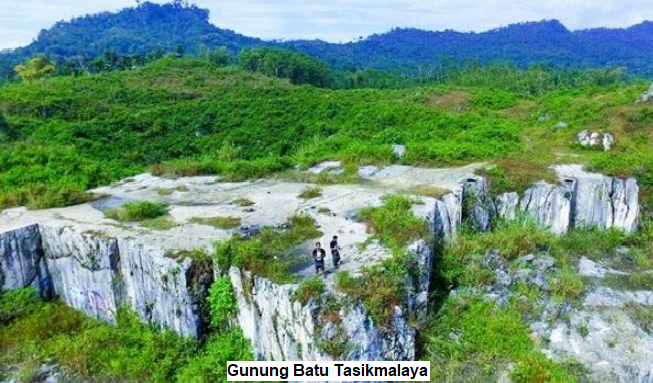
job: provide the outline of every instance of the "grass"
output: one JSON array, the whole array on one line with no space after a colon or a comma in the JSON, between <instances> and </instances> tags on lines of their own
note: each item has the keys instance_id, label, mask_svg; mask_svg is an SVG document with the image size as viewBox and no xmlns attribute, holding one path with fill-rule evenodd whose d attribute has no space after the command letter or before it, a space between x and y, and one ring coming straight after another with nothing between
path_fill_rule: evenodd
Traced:
<instances>
[{"instance_id":1,"label":"grass","mask_svg":"<svg viewBox=\"0 0 653 383\"><path fill-rule=\"evenodd\" d=\"M201 225L210 226L220 229L232 229L240 227L241 223L241 219L237 217L225 217L215 216L217 217L203 218L193 217L188 222Z\"/></svg>"},{"instance_id":2,"label":"grass","mask_svg":"<svg viewBox=\"0 0 653 383\"><path fill-rule=\"evenodd\" d=\"M164 217L159 217L151 219L147 219L139 222L140 226L151 229L163 231L171 229L180 226L169 217L163 216Z\"/></svg>"},{"instance_id":3,"label":"grass","mask_svg":"<svg viewBox=\"0 0 653 383\"><path fill-rule=\"evenodd\" d=\"M238 206L243 207L247 207L255 205L255 204L252 200L242 197L241 198L235 199L232 203Z\"/></svg>"},{"instance_id":4,"label":"grass","mask_svg":"<svg viewBox=\"0 0 653 383\"><path fill-rule=\"evenodd\" d=\"M583 277L574 269L568 266L565 266L556 272L554 276L550 278L551 291L553 296L554 301L561 302L559 303L565 302L579 304L583 291L584 284Z\"/></svg>"},{"instance_id":5,"label":"grass","mask_svg":"<svg viewBox=\"0 0 653 383\"><path fill-rule=\"evenodd\" d=\"M157 203L146 201L140 201L142 202L125 203L122 207L114 209L110 209L105 212L105 215L109 218L124 222L138 222L155 219L165 216L167 213L167 205L161 203Z\"/></svg>"},{"instance_id":6,"label":"grass","mask_svg":"<svg viewBox=\"0 0 653 383\"><path fill-rule=\"evenodd\" d=\"M358 219L366 223L370 228L375 236L383 244L392 250L394 254L403 254L407 245L418 239L426 238L428 231L427 225L425 221L414 216L411 209L415 201L400 195L388 195L384 197L384 205L380 207L369 207L361 209L358 214Z\"/></svg>"},{"instance_id":7,"label":"grass","mask_svg":"<svg viewBox=\"0 0 653 383\"><path fill-rule=\"evenodd\" d=\"M298 198L306 200L317 198L321 196L322 196L322 189L318 187L309 187L305 189L298 195Z\"/></svg>"},{"instance_id":8,"label":"grass","mask_svg":"<svg viewBox=\"0 0 653 383\"><path fill-rule=\"evenodd\" d=\"M181 192L185 192L189 191L188 187L185 185L180 185L173 188L157 188L155 189L157 193L161 196L167 196L172 194L176 191Z\"/></svg>"},{"instance_id":9,"label":"grass","mask_svg":"<svg viewBox=\"0 0 653 383\"><path fill-rule=\"evenodd\" d=\"M475 173L488 179L490 193L495 196L507 192L516 192L521 194L531 186L534 182L542 180L554 184L558 181L554 172L548 168L548 164L535 162L531 159L526 159L521 157L500 159L493 161L495 166L478 169Z\"/></svg>"},{"instance_id":10,"label":"grass","mask_svg":"<svg viewBox=\"0 0 653 383\"><path fill-rule=\"evenodd\" d=\"M555 236L545 229L539 226L531 220L521 218L514 221L500 221L494 230L489 232L478 233L466 227L460 230L456 239L446 243L442 257L442 266L440 273L447 286L454 286L461 283L465 284L480 285L487 284L493 277L491 271L481 266L482 257L489 251L496 249L505 260L510 261L520 256L537 252L541 249L546 249L549 244L556 240Z\"/></svg>"},{"instance_id":11,"label":"grass","mask_svg":"<svg viewBox=\"0 0 653 383\"><path fill-rule=\"evenodd\" d=\"M406 190L407 193L421 196L430 197L438 199L442 198L445 195L451 193L451 190L431 185L425 185L418 185L410 188Z\"/></svg>"},{"instance_id":12,"label":"grass","mask_svg":"<svg viewBox=\"0 0 653 383\"><path fill-rule=\"evenodd\" d=\"M244 240L237 236L233 236L230 240L222 242L216 244L214 257L219 270L223 272L227 271L232 265L249 271L256 275L269 278L275 283L293 283L297 277L290 271L294 266L306 262L308 258L293 253L294 248L305 241L319 237L323 234L319 229L313 218L307 215L297 215L288 220L289 229L280 229L269 227L263 227L259 235Z\"/></svg>"},{"instance_id":13,"label":"grass","mask_svg":"<svg viewBox=\"0 0 653 383\"><path fill-rule=\"evenodd\" d=\"M391 328L396 306L405 308L406 284L410 266L410 258L406 256L395 256L379 265L364 269L361 276L355 277L345 271L338 272L335 277L335 288L353 300L363 303L368 313L377 325L383 328Z\"/></svg>"},{"instance_id":14,"label":"grass","mask_svg":"<svg viewBox=\"0 0 653 383\"><path fill-rule=\"evenodd\" d=\"M620 290L651 290L653 287L653 270L633 272L626 275L608 274L605 276L604 285Z\"/></svg>"}]
</instances>

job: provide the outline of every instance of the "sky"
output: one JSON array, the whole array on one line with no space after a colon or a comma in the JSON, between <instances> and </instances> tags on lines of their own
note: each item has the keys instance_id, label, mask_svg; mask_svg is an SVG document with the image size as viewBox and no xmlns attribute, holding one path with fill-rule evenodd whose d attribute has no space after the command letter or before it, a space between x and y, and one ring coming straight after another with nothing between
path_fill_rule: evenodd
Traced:
<instances>
[{"instance_id":1,"label":"sky","mask_svg":"<svg viewBox=\"0 0 653 383\"><path fill-rule=\"evenodd\" d=\"M597 27L626 27L647 20L653 20L653 0L394 0L194 0L195 5L211 10L211 22L220 27L234 30L245 35L267 39L320 39L332 42L347 42L376 33L383 33L395 27L412 27L429 30L455 29L461 31L483 31L517 22L557 19L573 30ZM55 22L90 13L116 10L135 4L135 0L0 0L0 48L11 48L29 44L38 34L40 30L50 27Z\"/></svg>"}]
</instances>

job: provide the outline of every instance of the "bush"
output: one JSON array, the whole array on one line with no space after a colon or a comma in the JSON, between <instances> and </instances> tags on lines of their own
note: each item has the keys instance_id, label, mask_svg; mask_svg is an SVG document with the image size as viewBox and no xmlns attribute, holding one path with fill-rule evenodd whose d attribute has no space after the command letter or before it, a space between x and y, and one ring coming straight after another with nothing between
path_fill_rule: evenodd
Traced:
<instances>
[{"instance_id":1,"label":"bush","mask_svg":"<svg viewBox=\"0 0 653 383\"><path fill-rule=\"evenodd\" d=\"M324 281L322 277L316 276L318 277L312 277L301 282L296 290L293 295L293 299L299 301L302 305L306 305L311 299L319 298L324 291L325 285Z\"/></svg>"},{"instance_id":2,"label":"bush","mask_svg":"<svg viewBox=\"0 0 653 383\"><path fill-rule=\"evenodd\" d=\"M8 291L0 293L0 325L5 326L15 319L26 315L38 308L39 299L36 290L32 288L23 289Z\"/></svg>"},{"instance_id":3,"label":"bush","mask_svg":"<svg viewBox=\"0 0 653 383\"><path fill-rule=\"evenodd\" d=\"M219 277L213 284L210 289L209 295L207 299L210 308L211 318L211 324L215 330L224 330L224 327L228 325L228 321L237 316L237 308L238 308L234 291L229 278L227 277Z\"/></svg>"},{"instance_id":4,"label":"bush","mask_svg":"<svg viewBox=\"0 0 653 383\"><path fill-rule=\"evenodd\" d=\"M531 341L529 329L523 322L517 309L497 307L491 302L469 296L448 297L437 316L430 319L425 346L427 355L433 366L432 377L436 382L452 376L460 377L464 376L464 380L454 381L496 381L497 373L508 364L514 363L515 367L511 377L514 382L554 382L565 383L577 381L577 376L556 365L536 349ZM475 365L479 365L479 369L470 369Z\"/></svg>"},{"instance_id":5,"label":"bush","mask_svg":"<svg viewBox=\"0 0 653 383\"><path fill-rule=\"evenodd\" d=\"M240 330L234 330L229 332L216 334L210 336L204 347L199 351L185 361L185 365L177 372L175 381L179 383L207 383L226 382L227 374L226 367L228 361L249 361L254 360L249 341L244 338Z\"/></svg>"},{"instance_id":6,"label":"bush","mask_svg":"<svg viewBox=\"0 0 653 383\"><path fill-rule=\"evenodd\" d=\"M106 210L105 215L110 218L126 222L138 222L158 218L167 215L167 205L162 203L157 203L146 201L142 201L140 202L128 203L117 209Z\"/></svg>"},{"instance_id":7,"label":"bush","mask_svg":"<svg viewBox=\"0 0 653 383\"><path fill-rule=\"evenodd\" d=\"M306 200L311 199L313 199L321 196L322 194L322 189L317 187L309 187L305 189L298 195L298 198Z\"/></svg>"}]
</instances>

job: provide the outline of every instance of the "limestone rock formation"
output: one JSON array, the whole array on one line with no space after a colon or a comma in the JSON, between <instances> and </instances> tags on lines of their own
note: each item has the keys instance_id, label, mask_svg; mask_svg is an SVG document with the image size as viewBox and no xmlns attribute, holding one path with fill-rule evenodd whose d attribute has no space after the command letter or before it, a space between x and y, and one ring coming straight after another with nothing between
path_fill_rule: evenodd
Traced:
<instances>
[{"instance_id":1,"label":"limestone rock formation","mask_svg":"<svg viewBox=\"0 0 653 383\"><path fill-rule=\"evenodd\" d=\"M577 141L581 146L588 147L595 147L602 146L604 151L610 151L615 143L615 138L612 134L608 133L589 132L588 130L582 130L577 136Z\"/></svg>"},{"instance_id":2,"label":"limestone rock formation","mask_svg":"<svg viewBox=\"0 0 653 383\"><path fill-rule=\"evenodd\" d=\"M468 220L473 229L480 231L490 231L492 218L495 211L495 207L493 202L489 195L487 183L486 179L482 177L476 177L465 180L463 188L463 218Z\"/></svg>"},{"instance_id":3,"label":"limestone rock formation","mask_svg":"<svg viewBox=\"0 0 653 383\"><path fill-rule=\"evenodd\" d=\"M507 220L513 220L517 217L519 201L519 197L518 193L512 192L507 192L509 193L504 193L496 197L495 202L497 216L503 217Z\"/></svg>"},{"instance_id":4,"label":"limestone rock formation","mask_svg":"<svg viewBox=\"0 0 653 383\"><path fill-rule=\"evenodd\" d=\"M124 304L133 309L144 321L171 329L183 336L201 336L204 326L200 304L207 287L212 281L210 270L205 270L203 276L192 274L198 263L189 259L179 262L130 239L107 238L91 233L85 233L68 226L33 225L22 229L0 233L0 275L3 290L29 286L37 287L43 296L58 296L68 305L96 318L111 322L115 321L117 309Z\"/></svg>"},{"instance_id":5,"label":"limestone rock formation","mask_svg":"<svg viewBox=\"0 0 653 383\"><path fill-rule=\"evenodd\" d=\"M549 228L555 233L562 234L567 232L571 224L572 199L574 195L575 181L570 180L562 186L556 186L548 184L544 182L539 182L525 192L524 198L520 201L520 209L525 212L541 224Z\"/></svg>"},{"instance_id":6,"label":"limestone rock formation","mask_svg":"<svg viewBox=\"0 0 653 383\"><path fill-rule=\"evenodd\" d=\"M651 84L651 85L647 91L635 102L637 103L648 103L653 102L653 84Z\"/></svg>"}]
</instances>

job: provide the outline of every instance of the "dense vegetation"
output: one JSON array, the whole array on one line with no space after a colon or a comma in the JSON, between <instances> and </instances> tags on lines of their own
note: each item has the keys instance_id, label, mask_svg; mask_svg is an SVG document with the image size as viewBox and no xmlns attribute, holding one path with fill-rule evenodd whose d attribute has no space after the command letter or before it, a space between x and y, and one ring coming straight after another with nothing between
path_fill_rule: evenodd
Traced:
<instances>
[{"instance_id":1,"label":"dense vegetation","mask_svg":"<svg viewBox=\"0 0 653 383\"><path fill-rule=\"evenodd\" d=\"M26 205L38 208L83 202L89 198L84 191L146 170L149 166L156 175L220 174L224 179L241 180L278 172L297 164L307 166L324 159L341 159L355 172L355 165L396 162L390 144L405 144L408 148L404 164L442 166L496 159L503 188L521 188L536 178L546 178L546 165L555 162L583 162L609 174L637 176L648 195L653 189L653 170L649 150L653 109L650 105L634 105L634 101L647 86L641 82L626 86L597 82L589 73L565 72L566 80L553 87L555 77L540 91L532 92L543 80L533 72L499 67L466 71L448 84L399 90L332 90L302 86L229 67L216 66L211 60L167 57L137 70L112 72L89 76L44 79L0 86L0 206ZM617 137L617 147L610 153L581 149L572 143L581 128L610 132ZM555 127L563 120L568 128Z\"/></svg>"},{"instance_id":2,"label":"dense vegetation","mask_svg":"<svg viewBox=\"0 0 653 383\"><path fill-rule=\"evenodd\" d=\"M449 76L448 65L465 61L479 63L508 62L523 68L538 64L560 67L624 67L628 72L640 75L653 75L652 54L649 48L653 43L653 23L647 22L624 29L595 29L571 32L556 20L517 24L481 33L464 33L451 31L431 32L414 29L398 29L351 43L335 44L317 41L266 42L256 38L246 37L229 30L221 29L209 23L209 12L180 0L164 4L143 3L116 13L103 13L76 18L68 22L59 22L49 29L42 31L36 40L28 46L0 55L0 78L9 78L15 65L38 54L44 54L52 58L62 67L68 67L67 72L96 70L97 66L111 60L94 60L109 52L130 58L128 62L137 64L150 57L159 57L164 54L198 54L204 46L213 49L225 47L232 55L247 47L266 46L289 48L325 61L337 69L352 72L351 82L356 83L362 69L368 81L376 75L375 70L382 69L423 79L438 79Z\"/></svg>"},{"instance_id":3,"label":"dense vegetation","mask_svg":"<svg viewBox=\"0 0 653 383\"><path fill-rule=\"evenodd\" d=\"M142 324L138 317L124 308L117 312L117 323L115 327L90 318L58 302L45 303L38 298L35 291L30 289L7 292L0 295L0 366L19 366L22 371L21 377L29 381L33 370L43 363L57 363L79 377L91 377L110 381L154 383L213 383L225 381L227 360L252 360L251 348L248 341L244 339L240 330L230 330L224 324L224 320L235 315L233 305L233 292L230 285L226 286L223 280L218 280L211 289L210 304L214 327L212 333L202 342L190 339L183 339L169 331L160 331ZM78 377L69 381L80 381Z\"/></svg>"}]
</instances>

